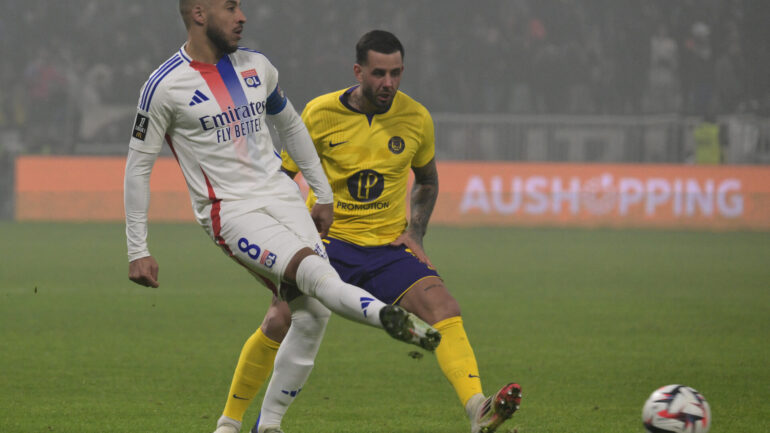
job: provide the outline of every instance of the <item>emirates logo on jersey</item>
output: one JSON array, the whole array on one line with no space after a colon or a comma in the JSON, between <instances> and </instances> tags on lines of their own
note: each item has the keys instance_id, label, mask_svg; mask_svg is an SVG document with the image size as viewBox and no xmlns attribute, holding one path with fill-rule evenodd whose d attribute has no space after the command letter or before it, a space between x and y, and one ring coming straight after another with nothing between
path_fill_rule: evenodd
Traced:
<instances>
[{"instance_id":1,"label":"emirates logo on jersey","mask_svg":"<svg viewBox=\"0 0 770 433\"><path fill-rule=\"evenodd\" d=\"M265 101L259 101L236 107L228 106L226 110L218 114L202 116L198 119L203 131L208 131L215 130L218 143L228 142L238 138L262 131L262 117L266 109L266 105Z\"/></svg>"}]
</instances>

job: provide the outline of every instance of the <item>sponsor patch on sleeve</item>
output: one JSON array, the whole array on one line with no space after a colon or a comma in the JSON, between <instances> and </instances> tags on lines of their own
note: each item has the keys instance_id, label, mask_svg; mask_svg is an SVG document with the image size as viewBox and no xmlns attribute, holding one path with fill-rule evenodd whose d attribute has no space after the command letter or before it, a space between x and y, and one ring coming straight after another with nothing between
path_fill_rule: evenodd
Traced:
<instances>
[{"instance_id":1,"label":"sponsor patch on sleeve","mask_svg":"<svg viewBox=\"0 0 770 433\"><path fill-rule=\"evenodd\" d=\"M266 100L267 114L274 115L280 113L287 104L287 100L282 89L277 85L275 89Z\"/></svg>"},{"instance_id":2,"label":"sponsor patch on sleeve","mask_svg":"<svg viewBox=\"0 0 770 433\"><path fill-rule=\"evenodd\" d=\"M144 141L147 133L147 129L149 124L149 118L141 113L137 113L132 135L135 138Z\"/></svg>"}]
</instances>

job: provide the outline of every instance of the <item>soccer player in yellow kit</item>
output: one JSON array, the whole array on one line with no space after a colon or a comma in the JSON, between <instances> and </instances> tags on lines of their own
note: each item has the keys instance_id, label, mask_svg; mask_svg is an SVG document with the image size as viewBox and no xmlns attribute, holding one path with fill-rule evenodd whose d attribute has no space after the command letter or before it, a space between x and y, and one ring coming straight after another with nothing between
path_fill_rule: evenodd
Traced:
<instances>
[{"instance_id":1,"label":"soccer player in yellow kit","mask_svg":"<svg viewBox=\"0 0 770 433\"><path fill-rule=\"evenodd\" d=\"M344 281L361 287L385 303L398 304L427 322L441 333L442 339L435 352L440 367L455 390L470 419L472 433L492 433L518 409L522 391L517 383L509 383L487 399L483 393L475 356L464 329L459 306L444 284L423 249L422 242L438 193L438 177L435 160L434 127L430 114L421 104L398 90L403 69L403 47L394 35L386 31L374 30L364 35L357 44L354 71L359 85L318 97L308 103L302 115L334 193L334 221L327 233L321 233L330 262ZM244 412L270 371L274 355L290 322L285 305L274 302L262 325L245 344L238 363L223 416L219 419L217 433L238 432ZM280 432L280 422L286 409L263 406L252 433ZM407 188L410 169L416 174L410 204L410 219L406 219ZM282 169L292 177L300 170L284 151ZM311 208L317 199L311 191L306 204Z\"/></svg>"}]
</instances>

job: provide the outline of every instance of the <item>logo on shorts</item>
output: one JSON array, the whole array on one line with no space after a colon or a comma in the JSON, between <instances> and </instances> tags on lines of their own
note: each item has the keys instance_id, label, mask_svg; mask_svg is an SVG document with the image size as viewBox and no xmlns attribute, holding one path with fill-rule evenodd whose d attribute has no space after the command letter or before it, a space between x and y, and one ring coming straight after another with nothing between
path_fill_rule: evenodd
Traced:
<instances>
[{"instance_id":1,"label":"logo on shorts","mask_svg":"<svg viewBox=\"0 0 770 433\"><path fill-rule=\"evenodd\" d=\"M369 202L375 200L380 197L384 189L384 176L376 171L368 169L357 172L349 177L347 182L349 194L358 201L363 202Z\"/></svg>"},{"instance_id":2,"label":"logo on shorts","mask_svg":"<svg viewBox=\"0 0 770 433\"><path fill-rule=\"evenodd\" d=\"M146 136L147 130L149 123L149 118L138 112L137 114L133 131L132 136L137 139L144 141Z\"/></svg>"},{"instance_id":3,"label":"logo on shorts","mask_svg":"<svg viewBox=\"0 0 770 433\"><path fill-rule=\"evenodd\" d=\"M399 154L403 152L405 148L405 142L400 136L395 136L390 139L388 143L388 147L391 152L395 154Z\"/></svg>"},{"instance_id":4,"label":"logo on shorts","mask_svg":"<svg viewBox=\"0 0 770 433\"><path fill-rule=\"evenodd\" d=\"M277 258L276 254L273 253L266 249L261 249L257 244L252 244L243 236L238 242L238 247L240 251L248 255L252 259L268 268L272 268Z\"/></svg>"},{"instance_id":5,"label":"logo on shorts","mask_svg":"<svg viewBox=\"0 0 770 433\"><path fill-rule=\"evenodd\" d=\"M328 257L325 248L320 244L315 244L314 248L314 252L319 256L325 259L329 258Z\"/></svg>"}]
</instances>

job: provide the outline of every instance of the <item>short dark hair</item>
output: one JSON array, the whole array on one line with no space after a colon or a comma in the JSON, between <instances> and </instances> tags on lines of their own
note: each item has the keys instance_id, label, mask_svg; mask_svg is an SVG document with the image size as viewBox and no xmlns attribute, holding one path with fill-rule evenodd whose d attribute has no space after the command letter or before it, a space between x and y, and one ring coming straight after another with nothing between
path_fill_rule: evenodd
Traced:
<instances>
[{"instance_id":1,"label":"short dark hair","mask_svg":"<svg viewBox=\"0 0 770 433\"><path fill-rule=\"evenodd\" d=\"M369 50L384 54L391 54L399 50L403 60L404 54L404 49L401 43L395 35L387 31L381 30L372 30L363 35L356 44L356 62L363 66L367 61Z\"/></svg>"}]
</instances>

